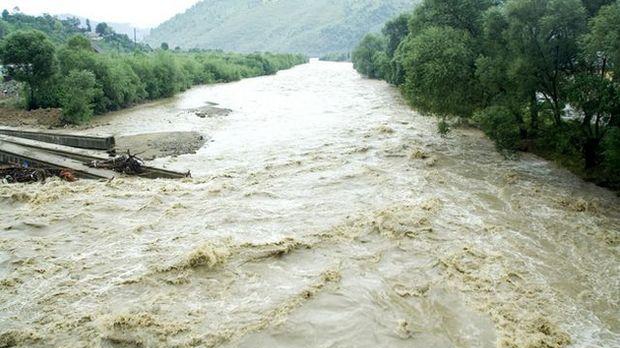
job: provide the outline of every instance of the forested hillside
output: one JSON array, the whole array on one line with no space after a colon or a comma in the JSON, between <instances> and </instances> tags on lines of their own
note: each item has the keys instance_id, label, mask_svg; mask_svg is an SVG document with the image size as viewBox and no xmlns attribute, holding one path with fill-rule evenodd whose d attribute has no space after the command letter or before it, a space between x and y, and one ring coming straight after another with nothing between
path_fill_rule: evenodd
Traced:
<instances>
[{"instance_id":1,"label":"forested hillside","mask_svg":"<svg viewBox=\"0 0 620 348\"><path fill-rule=\"evenodd\" d=\"M176 16L152 31L146 40L152 47L157 47L163 42L169 43L170 47L213 49L244 52L265 51L302 53L315 56L336 52L349 52L366 32L378 31L387 20L402 11L410 9L416 0L273 0L206 0L197 4L185 13Z\"/></svg>"},{"instance_id":2,"label":"forested hillside","mask_svg":"<svg viewBox=\"0 0 620 348\"><path fill-rule=\"evenodd\" d=\"M59 17L46 14L39 16L32 16L17 12L11 13L5 9L2 13L0 20L0 39L14 31L35 29L44 33L55 44L61 44L66 43L73 35L85 35L90 39L94 47L101 50L120 52L131 52L137 49L148 52L150 48L141 44L136 45L127 35L117 33L109 26L104 23L99 23L99 27L93 22L90 28L86 27L78 17Z\"/></svg>"},{"instance_id":3,"label":"forested hillside","mask_svg":"<svg viewBox=\"0 0 620 348\"><path fill-rule=\"evenodd\" d=\"M620 188L620 4L613 0L509 0L505 1L483 0L425 0L417 8L390 21L380 34L368 34L352 54L355 69L370 77L384 79L400 87L407 99L417 110L440 117L440 131L445 134L453 124L468 123L481 128L505 154L514 154L516 150L531 151L557 161L583 176L603 185Z\"/></svg>"}]
</instances>

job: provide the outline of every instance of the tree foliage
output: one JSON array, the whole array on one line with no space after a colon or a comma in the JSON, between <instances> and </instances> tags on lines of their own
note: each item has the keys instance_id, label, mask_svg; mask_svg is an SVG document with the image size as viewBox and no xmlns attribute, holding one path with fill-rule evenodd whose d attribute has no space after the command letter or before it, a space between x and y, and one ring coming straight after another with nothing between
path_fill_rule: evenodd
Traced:
<instances>
[{"instance_id":1,"label":"tree foliage","mask_svg":"<svg viewBox=\"0 0 620 348\"><path fill-rule=\"evenodd\" d=\"M19 13L8 14L8 11L6 15L0 22L0 40L2 37L2 29L7 34L21 30L38 30L46 34L55 45L60 45L65 43L74 36L79 35L83 36L91 30L88 29L89 21L86 22L86 28L82 28L79 18L71 18L61 19L57 17L46 14L39 16L31 16ZM98 48L108 51L120 52L151 51L145 44L136 44L126 35L117 33L110 27L104 23L100 29L101 33L101 40L96 41Z\"/></svg>"},{"instance_id":2,"label":"tree foliage","mask_svg":"<svg viewBox=\"0 0 620 348\"><path fill-rule=\"evenodd\" d=\"M105 36L111 34L112 30L108 25L107 23L103 22L99 23L98 23L95 29L95 32L100 35L103 36Z\"/></svg>"},{"instance_id":3,"label":"tree foliage","mask_svg":"<svg viewBox=\"0 0 620 348\"><path fill-rule=\"evenodd\" d=\"M93 107L92 103L96 93L95 89L96 83L95 75L91 72L86 70L72 70L62 81L60 96L60 104L63 110L62 116L64 121L68 123L77 124L83 123L89 120L93 114Z\"/></svg>"},{"instance_id":4,"label":"tree foliage","mask_svg":"<svg viewBox=\"0 0 620 348\"><path fill-rule=\"evenodd\" d=\"M18 31L11 34L3 40L0 46L0 60L5 66L6 73L15 80L25 82L29 91L27 103L30 109L41 106L37 97L42 91L42 85L55 74L55 48L46 35L39 31L33 30L29 31Z\"/></svg>"},{"instance_id":5,"label":"tree foliage","mask_svg":"<svg viewBox=\"0 0 620 348\"><path fill-rule=\"evenodd\" d=\"M37 31L19 31L11 34L0 43L0 63L6 65L9 75L18 80L26 82L33 93L28 99L30 107L62 107L64 121L71 123L87 122L92 115L125 108L144 101L170 97L197 84L235 81L243 78L273 74L279 71L308 61L305 56L289 54L256 53L247 55L212 51L179 52L159 51L150 53L138 52L131 54L103 54L95 52L89 39L79 34L68 39L66 43L56 48L44 33Z\"/></svg>"},{"instance_id":6,"label":"tree foliage","mask_svg":"<svg viewBox=\"0 0 620 348\"><path fill-rule=\"evenodd\" d=\"M384 46L373 44L382 41L381 36L361 41L357 49L365 54L353 55L354 64L360 73L371 77L384 79L400 87L408 101L421 111L438 116L443 121L452 118L468 118L495 141L499 149L506 151L529 149L568 164L579 163L587 175L599 175L596 181L620 185L620 171L618 143L620 120L620 5L617 1L601 0L425 0L415 10L388 23L383 31ZM388 57L388 67L378 58L382 54ZM406 31L403 19L408 17Z\"/></svg>"},{"instance_id":7,"label":"tree foliage","mask_svg":"<svg viewBox=\"0 0 620 348\"><path fill-rule=\"evenodd\" d=\"M384 51L385 49L385 40L381 36L373 34L368 34L363 39L358 46L352 53L352 57L355 69L361 73L371 78L381 78L383 75L383 71L385 67Z\"/></svg>"}]
</instances>

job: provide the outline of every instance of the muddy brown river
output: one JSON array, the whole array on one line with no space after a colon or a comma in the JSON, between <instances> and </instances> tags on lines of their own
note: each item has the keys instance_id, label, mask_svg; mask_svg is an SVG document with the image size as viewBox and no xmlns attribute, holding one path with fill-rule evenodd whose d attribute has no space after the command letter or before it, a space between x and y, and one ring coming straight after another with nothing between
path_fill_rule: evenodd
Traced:
<instances>
[{"instance_id":1,"label":"muddy brown river","mask_svg":"<svg viewBox=\"0 0 620 348\"><path fill-rule=\"evenodd\" d=\"M111 181L49 182L42 185L0 185L0 347L445 347L620 347L620 199L611 192L584 182L553 164L526 153L517 160L505 160L478 130L457 130L447 138L438 137L434 120L411 111L395 89L384 83L361 78L349 64L313 62L272 76L192 89L176 98L101 117L91 133L130 134L157 131L195 131L210 139L196 154L156 159L154 163L171 169L192 170L194 178L175 181L122 178ZM228 116L200 118L190 111L214 103L234 111Z\"/></svg>"}]
</instances>

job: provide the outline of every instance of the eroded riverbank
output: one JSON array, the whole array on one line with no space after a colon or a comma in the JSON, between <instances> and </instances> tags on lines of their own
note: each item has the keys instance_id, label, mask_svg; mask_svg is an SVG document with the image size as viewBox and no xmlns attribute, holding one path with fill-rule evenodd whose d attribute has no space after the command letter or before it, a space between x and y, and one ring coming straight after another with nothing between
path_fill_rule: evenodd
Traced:
<instances>
[{"instance_id":1,"label":"eroded riverbank","mask_svg":"<svg viewBox=\"0 0 620 348\"><path fill-rule=\"evenodd\" d=\"M0 344L29 347L80 346L317 347L563 347L612 347L620 344L618 246L620 226L619 199L606 190L585 183L558 167L528 154L518 161L505 161L478 131L458 131L446 140L436 135L434 121L411 112L394 89L380 82L361 79L348 64L313 63L271 76L226 85L198 87L172 100L106 116L92 132L131 133L150 131L192 131L211 139L197 154L155 160L157 164L181 171L191 167L194 178L181 181L145 181L134 179L68 184L54 181L44 185L0 186ZM199 118L186 111L215 102L234 111L224 118Z\"/></svg>"}]
</instances>

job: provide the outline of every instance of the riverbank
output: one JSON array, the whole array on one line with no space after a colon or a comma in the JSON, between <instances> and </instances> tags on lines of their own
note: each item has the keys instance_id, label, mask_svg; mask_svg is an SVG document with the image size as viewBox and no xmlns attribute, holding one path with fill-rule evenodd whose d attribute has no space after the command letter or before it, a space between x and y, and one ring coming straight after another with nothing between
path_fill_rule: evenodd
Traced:
<instances>
[{"instance_id":1,"label":"riverbank","mask_svg":"<svg viewBox=\"0 0 620 348\"><path fill-rule=\"evenodd\" d=\"M100 132L101 128L109 124L108 118L112 115L122 113L130 113L141 108L148 108L176 100L172 98L134 106L123 111L106 115L101 115L88 124L76 125L69 125L62 123L62 109L39 109L28 111L4 105L0 107L0 126L35 131L39 130L49 132L57 131L63 133L103 135L115 135L117 140L117 151L121 153L129 151L148 161L158 158L196 153L199 149L203 147L208 139L208 135L193 131L167 132L160 129L148 133L140 132L125 133L121 132L110 133ZM233 110L219 107L214 103L208 101L205 105L184 110L187 115L199 119L204 119L204 122L213 122L228 116ZM130 118L126 122L133 122Z\"/></svg>"},{"instance_id":2,"label":"riverbank","mask_svg":"<svg viewBox=\"0 0 620 348\"><path fill-rule=\"evenodd\" d=\"M0 126L19 127L32 127L44 129L57 128L61 127L61 109L40 109L29 111L9 106L0 106Z\"/></svg>"}]
</instances>

